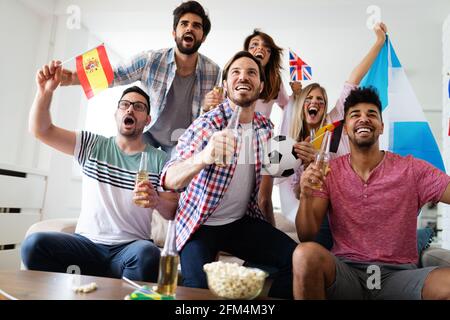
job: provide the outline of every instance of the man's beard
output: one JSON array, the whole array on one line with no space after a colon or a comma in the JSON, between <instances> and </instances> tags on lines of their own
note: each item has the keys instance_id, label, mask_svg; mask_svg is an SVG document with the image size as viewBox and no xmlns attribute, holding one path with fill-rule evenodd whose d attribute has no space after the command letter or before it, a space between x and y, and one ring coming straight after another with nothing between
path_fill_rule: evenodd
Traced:
<instances>
[{"instance_id":1,"label":"man's beard","mask_svg":"<svg viewBox=\"0 0 450 320\"><path fill-rule=\"evenodd\" d=\"M194 43L193 47L189 48L184 47L182 41L183 43L183 37L176 37L175 41L178 49L182 54L190 55L196 53L200 47L202 43L201 41L196 41L194 37Z\"/></svg>"},{"instance_id":2,"label":"man's beard","mask_svg":"<svg viewBox=\"0 0 450 320\"><path fill-rule=\"evenodd\" d=\"M127 138L133 138L131 139L138 137L142 132L136 128L135 128L131 131L123 129L120 126L119 131L120 135Z\"/></svg>"},{"instance_id":3,"label":"man's beard","mask_svg":"<svg viewBox=\"0 0 450 320\"><path fill-rule=\"evenodd\" d=\"M359 139L354 136L352 137L349 136L349 138L350 142L354 144L357 148L364 150L368 149L374 145L378 140L378 137L374 137L376 136L374 134L371 138L362 140L363 139Z\"/></svg>"},{"instance_id":4,"label":"man's beard","mask_svg":"<svg viewBox=\"0 0 450 320\"><path fill-rule=\"evenodd\" d=\"M246 97L236 98L237 94L229 95L229 98L234 104L244 108L250 107L259 97L259 90L256 90L252 96ZM229 89L228 92L231 92Z\"/></svg>"}]
</instances>

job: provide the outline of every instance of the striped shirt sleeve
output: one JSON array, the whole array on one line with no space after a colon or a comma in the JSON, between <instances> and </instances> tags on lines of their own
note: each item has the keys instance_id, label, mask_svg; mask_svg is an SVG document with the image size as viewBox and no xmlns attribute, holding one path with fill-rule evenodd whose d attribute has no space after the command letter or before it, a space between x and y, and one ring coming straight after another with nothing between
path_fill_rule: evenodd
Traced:
<instances>
[{"instance_id":1,"label":"striped shirt sleeve","mask_svg":"<svg viewBox=\"0 0 450 320\"><path fill-rule=\"evenodd\" d=\"M91 152L93 147L98 139L98 135L95 134L90 132L84 131L80 131L82 132L77 132L76 137L76 143L74 151L74 156L80 165L83 167L86 161L86 160Z\"/></svg>"}]
</instances>

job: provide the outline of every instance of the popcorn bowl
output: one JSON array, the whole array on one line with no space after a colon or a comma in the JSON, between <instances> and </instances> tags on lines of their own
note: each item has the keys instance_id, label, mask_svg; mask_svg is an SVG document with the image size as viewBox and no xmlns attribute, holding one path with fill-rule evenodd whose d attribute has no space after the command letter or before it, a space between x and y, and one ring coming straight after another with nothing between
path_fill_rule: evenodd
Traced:
<instances>
[{"instance_id":1,"label":"popcorn bowl","mask_svg":"<svg viewBox=\"0 0 450 320\"><path fill-rule=\"evenodd\" d=\"M207 280L210 291L217 296L226 299L239 299L248 300L255 299L261 292L264 286L265 280L268 275L266 272L256 268L249 268L240 266L236 263L225 263L220 261L209 263L204 265L203 268L207 275Z\"/></svg>"}]
</instances>

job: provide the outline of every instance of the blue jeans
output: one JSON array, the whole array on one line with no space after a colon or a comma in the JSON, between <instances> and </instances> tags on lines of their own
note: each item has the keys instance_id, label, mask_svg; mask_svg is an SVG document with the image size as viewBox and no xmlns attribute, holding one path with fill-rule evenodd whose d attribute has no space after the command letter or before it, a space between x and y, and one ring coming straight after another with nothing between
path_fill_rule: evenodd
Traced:
<instances>
[{"instance_id":1,"label":"blue jeans","mask_svg":"<svg viewBox=\"0 0 450 320\"><path fill-rule=\"evenodd\" d=\"M140 281L156 282L158 274L160 251L158 247L150 240L140 240L118 245L104 245L95 243L85 237L78 234L71 234L56 232L39 232L33 234L26 238L22 245L21 250L22 261L27 268L31 270L35 270L65 273L70 265L75 265L79 267L82 275L102 276L116 278L126 277L133 280Z\"/></svg>"},{"instance_id":2,"label":"blue jeans","mask_svg":"<svg viewBox=\"0 0 450 320\"><path fill-rule=\"evenodd\" d=\"M202 225L191 237L180 252L181 265L183 278L183 285L188 287L207 288L207 282L206 275L203 270L203 264L215 261L219 251L224 251L253 264L273 267L278 271L273 276L273 282L268 296L288 299L292 298L292 256L297 243L284 233L263 220L246 216L232 223L220 226L212 226Z\"/></svg>"}]
</instances>

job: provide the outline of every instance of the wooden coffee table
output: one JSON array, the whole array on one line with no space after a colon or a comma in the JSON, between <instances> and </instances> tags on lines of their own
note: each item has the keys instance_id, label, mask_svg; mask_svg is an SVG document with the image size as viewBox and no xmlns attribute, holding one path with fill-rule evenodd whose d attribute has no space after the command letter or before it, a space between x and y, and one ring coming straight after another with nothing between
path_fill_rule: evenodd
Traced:
<instances>
[{"instance_id":1,"label":"wooden coffee table","mask_svg":"<svg viewBox=\"0 0 450 320\"><path fill-rule=\"evenodd\" d=\"M71 274L47 272L24 270L13 270L11 271L0 271L0 300L6 300L14 298L21 300L123 300L125 296L133 292L136 288L124 281L120 279L90 276L79 276ZM176 300L219 300L209 290L203 289L183 287L179 286L176 293ZM90 283L94 281L97 285L97 290L90 293L75 293L72 288L79 283L82 285ZM147 284L151 288L155 283L136 282L141 285Z\"/></svg>"}]
</instances>

